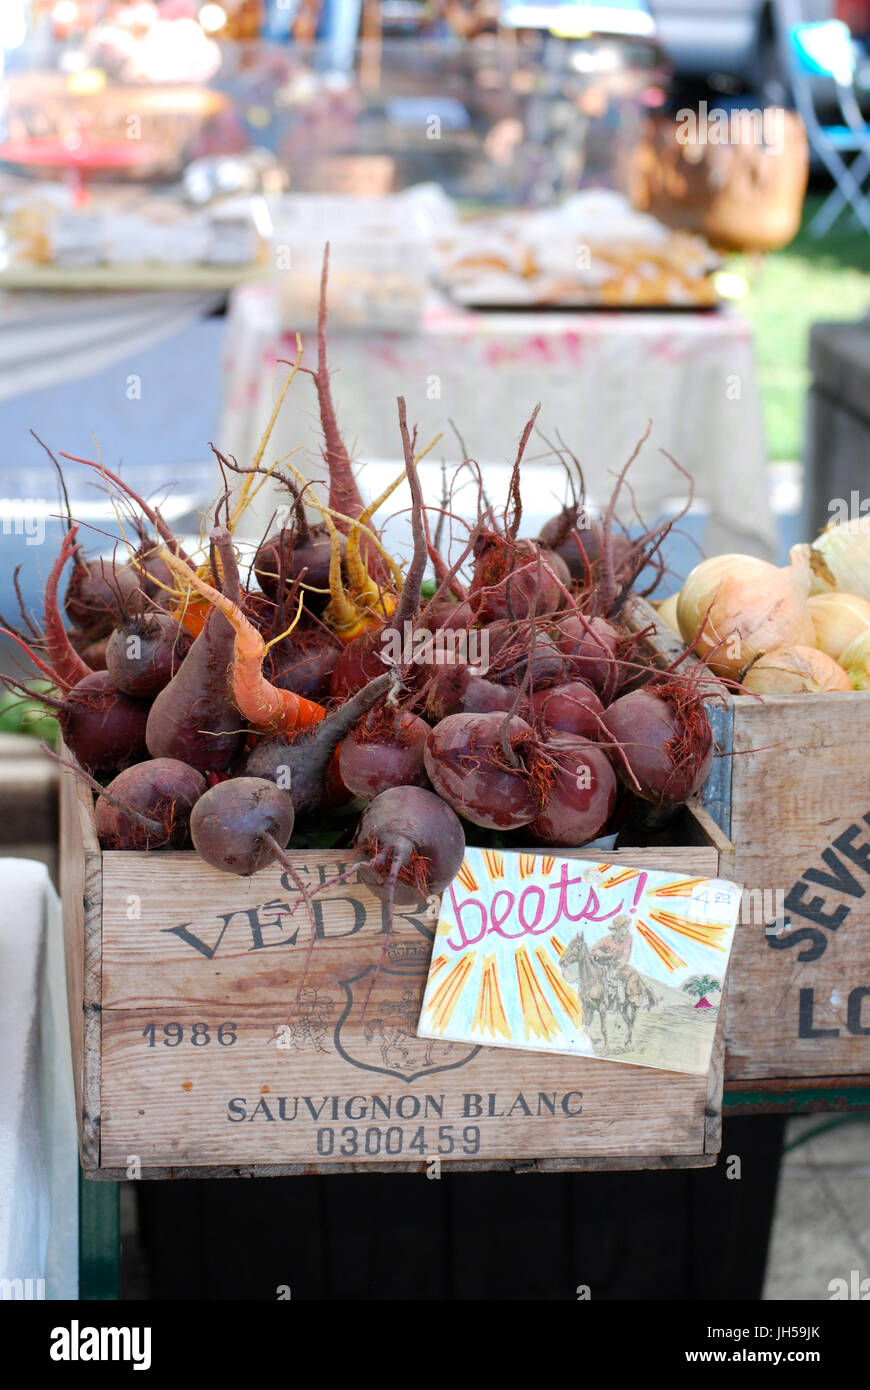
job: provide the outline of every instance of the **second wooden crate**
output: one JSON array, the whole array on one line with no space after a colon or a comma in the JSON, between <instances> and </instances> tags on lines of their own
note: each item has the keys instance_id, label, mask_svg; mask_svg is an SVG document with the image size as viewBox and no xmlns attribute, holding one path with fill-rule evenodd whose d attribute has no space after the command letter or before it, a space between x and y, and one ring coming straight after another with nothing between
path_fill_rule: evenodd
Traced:
<instances>
[{"instance_id":1,"label":"second wooden crate","mask_svg":"<svg viewBox=\"0 0 870 1390\"><path fill-rule=\"evenodd\" d=\"M865 771L865 753L870 744L870 691L813 696L734 696L721 689L708 705L718 753L701 799L734 847L734 877L744 888L742 911L733 946L726 1025L726 1081L748 1092L748 1103L772 1109L790 1103L813 1104L812 1091L826 1091L832 1104L870 1102L870 780ZM685 646L643 601L631 600L628 612L632 627L646 631L665 663Z\"/></svg>"}]
</instances>

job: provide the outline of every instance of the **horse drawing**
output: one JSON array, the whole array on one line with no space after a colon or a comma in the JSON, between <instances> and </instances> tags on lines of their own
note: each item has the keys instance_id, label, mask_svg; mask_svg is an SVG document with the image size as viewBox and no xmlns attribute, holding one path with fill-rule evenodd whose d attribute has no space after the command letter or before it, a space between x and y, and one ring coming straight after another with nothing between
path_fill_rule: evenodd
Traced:
<instances>
[{"instance_id":1,"label":"horse drawing","mask_svg":"<svg viewBox=\"0 0 870 1390\"><path fill-rule=\"evenodd\" d=\"M592 1018L597 1017L604 1052L610 1049L607 1027L608 1019L613 1023L621 1022L625 1034L622 1048L630 1047L638 1014L654 1007L657 1001L655 993L643 976L630 965L617 972L594 956L582 934L578 932L560 958L559 969L566 981L575 988L583 1004L585 1024L591 1036Z\"/></svg>"}]
</instances>

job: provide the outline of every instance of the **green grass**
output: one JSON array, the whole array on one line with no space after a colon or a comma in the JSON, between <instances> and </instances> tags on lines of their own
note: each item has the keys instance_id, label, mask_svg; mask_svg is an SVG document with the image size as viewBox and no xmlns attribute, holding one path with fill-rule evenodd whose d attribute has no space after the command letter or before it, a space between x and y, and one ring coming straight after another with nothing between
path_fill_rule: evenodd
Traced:
<instances>
[{"instance_id":1,"label":"green grass","mask_svg":"<svg viewBox=\"0 0 870 1390\"><path fill-rule=\"evenodd\" d=\"M852 321L862 318L870 308L870 235L841 218L829 234L816 240L808 235L805 228L822 200L817 194L807 197L801 231L791 244L778 252L754 256L745 254L728 256L726 268L744 276L749 290L739 306L753 327L769 455L772 460L797 459L802 457L806 395L809 384L809 326L818 321Z\"/></svg>"}]
</instances>

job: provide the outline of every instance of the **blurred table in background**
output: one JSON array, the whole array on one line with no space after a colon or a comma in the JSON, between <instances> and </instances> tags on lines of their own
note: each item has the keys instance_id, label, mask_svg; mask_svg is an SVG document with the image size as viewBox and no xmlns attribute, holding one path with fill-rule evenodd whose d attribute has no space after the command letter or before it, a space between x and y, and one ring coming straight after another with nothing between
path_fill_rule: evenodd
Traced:
<instances>
[{"instance_id":1,"label":"blurred table in background","mask_svg":"<svg viewBox=\"0 0 870 1390\"><path fill-rule=\"evenodd\" d=\"M580 459L593 505L607 504L615 476L652 420L651 436L628 474L638 509L650 524L688 494L688 480L659 451L665 448L693 478L699 514L710 518L702 541L708 552L743 551L773 558L777 536L768 496L762 415L752 340L748 325L733 312L483 312L459 309L433 293L426 304L419 334L330 332L329 358L339 424L353 457L361 462L401 460L395 397L403 393L423 444L441 429L446 436L430 457L459 463L461 455L448 421L455 421L471 456L500 470L515 457L518 438L535 402L541 401L540 430L552 442L558 434ZM265 283L236 289L231 298L225 343L221 448L243 463L250 462L288 369L275 363L296 356L293 336L280 333L275 292ZM308 378L298 378L288 395L265 460L267 464L301 445L311 452L297 455L293 462L313 477L321 474L319 425L313 388ZM543 520L565 493L564 477L542 439L530 443L524 468L526 498ZM247 534L260 534L282 497L267 486L244 521ZM314 364L314 335L308 333L304 363ZM542 467L541 487L530 489L530 474ZM626 495L621 511L630 522L631 498Z\"/></svg>"}]
</instances>

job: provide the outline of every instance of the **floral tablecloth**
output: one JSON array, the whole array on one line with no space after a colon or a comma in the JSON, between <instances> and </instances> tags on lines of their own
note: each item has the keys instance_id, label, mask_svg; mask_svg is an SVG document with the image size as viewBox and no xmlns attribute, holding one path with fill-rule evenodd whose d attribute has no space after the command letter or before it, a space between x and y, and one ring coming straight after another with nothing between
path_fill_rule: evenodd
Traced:
<instances>
[{"instance_id":1,"label":"floral tablecloth","mask_svg":"<svg viewBox=\"0 0 870 1390\"><path fill-rule=\"evenodd\" d=\"M629 475L640 512L652 521L688 491L687 480L660 451L667 450L694 479L696 501L710 517L704 544L708 552L738 550L773 557L775 530L767 492L763 427L752 340L748 324L735 312L478 312L458 308L433 293L425 305L420 332L412 334L330 332L329 351L337 413L345 439L357 461L401 459L395 397L404 393L423 442L441 429L445 437L432 456L457 463L462 455L449 422L454 421L470 454L483 465L503 465L513 460L519 435L535 403L541 401L540 430L552 441L559 433L581 461L593 503L607 500L614 477L651 421L651 434ZM295 356L295 338L279 331L275 294L268 284L253 284L232 293L225 343L221 447L243 462L251 460L287 370L276 361ZM303 376L291 388L270 446L267 463L302 444L309 452L295 455L295 464L314 477L320 468L320 439L313 385ZM530 443L524 468L524 489L528 494L534 468L541 467L549 495L541 510L552 513L552 456L542 438ZM277 497L266 488L245 523L251 535L267 523ZM315 346L312 333L306 336L304 364L313 366Z\"/></svg>"}]
</instances>

